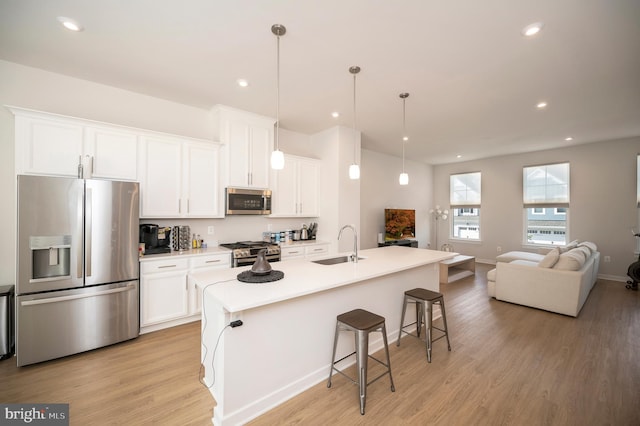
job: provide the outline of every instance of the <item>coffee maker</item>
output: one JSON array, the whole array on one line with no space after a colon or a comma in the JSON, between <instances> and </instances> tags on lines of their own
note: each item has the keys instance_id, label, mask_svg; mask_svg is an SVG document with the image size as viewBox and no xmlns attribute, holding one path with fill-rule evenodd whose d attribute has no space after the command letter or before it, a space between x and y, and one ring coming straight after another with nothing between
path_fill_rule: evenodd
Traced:
<instances>
[{"instance_id":1,"label":"coffee maker","mask_svg":"<svg viewBox=\"0 0 640 426\"><path fill-rule=\"evenodd\" d=\"M152 254L167 253L171 252L170 236L171 232L171 227L160 227L156 224L141 224L139 231L139 242L145 244L145 254Z\"/></svg>"}]
</instances>

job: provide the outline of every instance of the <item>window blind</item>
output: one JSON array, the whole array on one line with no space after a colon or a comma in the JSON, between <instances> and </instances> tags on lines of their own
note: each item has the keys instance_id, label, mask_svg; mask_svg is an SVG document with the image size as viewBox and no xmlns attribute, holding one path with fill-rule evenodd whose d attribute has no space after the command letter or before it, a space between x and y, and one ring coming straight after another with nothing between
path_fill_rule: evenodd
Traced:
<instances>
[{"instance_id":1,"label":"window blind","mask_svg":"<svg viewBox=\"0 0 640 426\"><path fill-rule=\"evenodd\" d=\"M569 163L560 163L556 164L533 166L523 168L523 203L525 208L542 207L569 207L570 195L570 168Z\"/></svg>"},{"instance_id":2,"label":"window blind","mask_svg":"<svg viewBox=\"0 0 640 426\"><path fill-rule=\"evenodd\" d=\"M474 173L455 174L450 176L450 205L452 208L461 207L480 207L481 201L481 172L472 172Z\"/></svg>"}]
</instances>

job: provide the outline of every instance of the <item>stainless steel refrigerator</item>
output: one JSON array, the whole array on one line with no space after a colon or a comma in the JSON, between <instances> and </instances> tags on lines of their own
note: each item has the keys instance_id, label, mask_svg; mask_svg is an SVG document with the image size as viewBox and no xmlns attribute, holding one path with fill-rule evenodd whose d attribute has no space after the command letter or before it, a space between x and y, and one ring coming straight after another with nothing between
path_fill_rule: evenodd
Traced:
<instances>
[{"instance_id":1,"label":"stainless steel refrigerator","mask_svg":"<svg viewBox=\"0 0 640 426\"><path fill-rule=\"evenodd\" d=\"M22 366L86 351L137 337L139 333L139 273L138 256L139 190L138 183L101 180L19 175L17 182L18 205L16 307L16 345L17 365Z\"/></svg>"}]
</instances>

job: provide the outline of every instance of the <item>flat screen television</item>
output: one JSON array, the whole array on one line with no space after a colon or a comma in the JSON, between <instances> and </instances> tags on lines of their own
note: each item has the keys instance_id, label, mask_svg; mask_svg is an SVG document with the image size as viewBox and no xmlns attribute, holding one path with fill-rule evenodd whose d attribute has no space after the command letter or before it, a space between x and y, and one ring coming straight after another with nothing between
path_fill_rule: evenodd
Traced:
<instances>
[{"instance_id":1,"label":"flat screen television","mask_svg":"<svg viewBox=\"0 0 640 426\"><path fill-rule=\"evenodd\" d=\"M411 209L385 209L385 241L393 240L410 239L415 237L415 210Z\"/></svg>"}]
</instances>

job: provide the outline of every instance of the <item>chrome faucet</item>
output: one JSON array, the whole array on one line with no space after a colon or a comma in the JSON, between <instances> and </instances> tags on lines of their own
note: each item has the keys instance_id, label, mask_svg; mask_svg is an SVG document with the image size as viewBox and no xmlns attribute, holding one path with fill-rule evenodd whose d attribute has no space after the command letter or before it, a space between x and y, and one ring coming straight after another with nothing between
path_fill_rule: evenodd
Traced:
<instances>
[{"instance_id":1,"label":"chrome faucet","mask_svg":"<svg viewBox=\"0 0 640 426\"><path fill-rule=\"evenodd\" d=\"M354 237L354 247L353 252L349 257L349 261L352 262L357 263L358 261L357 235L356 228L352 225L344 225L340 230L338 236L338 240L340 240L342 233L345 228L349 228L353 231Z\"/></svg>"}]
</instances>

